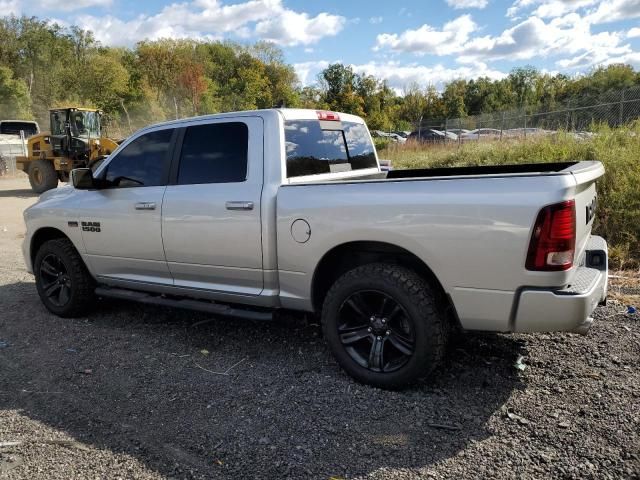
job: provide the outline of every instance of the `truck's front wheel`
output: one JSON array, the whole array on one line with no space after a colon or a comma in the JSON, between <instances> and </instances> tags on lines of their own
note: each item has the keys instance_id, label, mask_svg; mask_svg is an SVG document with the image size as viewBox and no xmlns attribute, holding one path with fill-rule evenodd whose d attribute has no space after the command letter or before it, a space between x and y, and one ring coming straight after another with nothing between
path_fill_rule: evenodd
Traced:
<instances>
[{"instance_id":1,"label":"truck's front wheel","mask_svg":"<svg viewBox=\"0 0 640 480\"><path fill-rule=\"evenodd\" d=\"M82 315L87 311L94 299L94 282L81 257L70 240L62 238L47 241L41 246L36 254L33 267L36 281L37 290L42 302L49 311L61 317L73 317Z\"/></svg>"},{"instance_id":2,"label":"truck's front wheel","mask_svg":"<svg viewBox=\"0 0 640 480\"><path fill-rule=\"evenodd\" d=\"M359 382L382 388L395 389L414 383L430 374L443 357L446 340L446 316L438 302L430 285L412 270L398 265L380 263L360 266L342 275L333 285L325 298L322 314L323 331L332 352L342 368Z\"/></svg>"},{"instance_id":3,"label":"truck's front wheel","mask_svg":"<svg viewBox=\"0 0 640 480\"><path fill-rule=\"evenodd\" d=\"M58 183L58 176L51 161L39 159L31 163L29 170L29 180L33 191L39 194L57 187Z\"/></svg>"}]
</instances>

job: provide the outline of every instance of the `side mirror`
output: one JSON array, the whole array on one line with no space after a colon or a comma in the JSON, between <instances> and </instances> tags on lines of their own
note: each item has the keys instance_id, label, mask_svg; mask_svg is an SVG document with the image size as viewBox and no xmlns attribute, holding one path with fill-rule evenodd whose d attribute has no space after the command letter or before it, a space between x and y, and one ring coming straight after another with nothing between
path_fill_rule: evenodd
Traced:
<instances>
[{"instance_id":1,"label":"side mirror","mask_svg":"<svg viewBox=\"0 0 640 480\"><path fill-rule=\"evenodd\" d=\"M91 189L96 188L96 183L94 180L92 170L89 168L77 168L72 170L70 174L71 178L71 182L76 189Z\"/></svg>"}]
</instances>

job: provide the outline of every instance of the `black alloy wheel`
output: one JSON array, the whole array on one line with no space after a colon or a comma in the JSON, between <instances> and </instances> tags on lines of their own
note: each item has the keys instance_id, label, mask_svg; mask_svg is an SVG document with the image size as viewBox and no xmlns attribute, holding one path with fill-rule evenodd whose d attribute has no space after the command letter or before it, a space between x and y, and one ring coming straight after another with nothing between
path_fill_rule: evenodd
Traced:
<instances>
[{"instance_id":1,"label":"black alloy wheel","mask_svg":"<svg viewBox=\"0 0 640 480\"><path fill-rule=\"evenodd\" d=\"M363 367L375 372L393 372L405 365L415 351L415 329L413 321L401 304L391 296L380 291L372 290L361 290L350 295L343 303L339 310L338 331L341 343L353 360Z\"/></svg>"},{"instance_id":2,"label":"black alloy wheel","mask_svg":"<svg viewBox=\"0 0 640 480\"><path fill-rule=\"evenodd\" d=\"M430 283L414 271L404 266L388 263L373 263L356 267L341 275L327 292L322 309L322 325L324 337L339 365L350 375L360 382L381 388L396 389L418 382L433 372L443 357L448 335L449 321L444 304Z\"/></svg>"},{"instance_id":3,"label":"black alloy wheel","mask_svg":"<svg viewBox=\"0 0 640 480\"><path fill-rule=\"evenodd\" d=\"M50 253L42 259L39 270L42 287L44 294L49 301L56 307L64 307L69 301L71 297L71 288L72 286L71 279L63 262L56 254Z\"/></svg>"},{"instance_id":4,"label":"black alloy wheel","mask_svg":"<svg viewBox=\"0 0 640 480\"><path fill-rule=\"evenodd\" d=\"M45 242L40 246L34 258L33 269L35 274L37 291L44 306L53 313L62 317L71 317L84 315L95 300L95 281L88 271L80 255L69 238L56 238Z\"/></svg>"}]
</instances>

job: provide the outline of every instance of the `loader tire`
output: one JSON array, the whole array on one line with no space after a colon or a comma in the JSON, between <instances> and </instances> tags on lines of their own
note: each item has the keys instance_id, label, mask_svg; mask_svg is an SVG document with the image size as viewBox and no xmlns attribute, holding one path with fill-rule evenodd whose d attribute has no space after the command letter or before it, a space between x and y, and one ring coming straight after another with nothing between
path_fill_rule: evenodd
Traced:
<instances>
[{"instance_id":1,"label":"loader tire","mask_svg":"<svg viewBox=\"0 0 640 480\"><path fill-rule=\"evenodd\" d=\"M58 176L51 161L39 159L33 162L29 169L29 180L33 191L39 194L43 193L46 191L57 187L58 183Z\"/></svg>"}]
</instances>

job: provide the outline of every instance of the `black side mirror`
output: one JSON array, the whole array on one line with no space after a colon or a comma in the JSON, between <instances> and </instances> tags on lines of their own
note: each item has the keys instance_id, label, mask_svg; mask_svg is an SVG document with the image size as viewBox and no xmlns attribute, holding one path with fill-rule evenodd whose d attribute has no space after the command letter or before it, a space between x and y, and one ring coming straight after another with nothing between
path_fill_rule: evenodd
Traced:
<instances>
[{"instance_id":1,"label":"black side mirror","mask_svg":"<svg viewBox=\"0 0 640 480\"><path fill-rule=\"evenodd\" d=\"M91 189L96 188L96 183L93 177L92 169L88 168L76 168L71 171L71 182L76 189Z\"/></svg>"}]
</instances>

